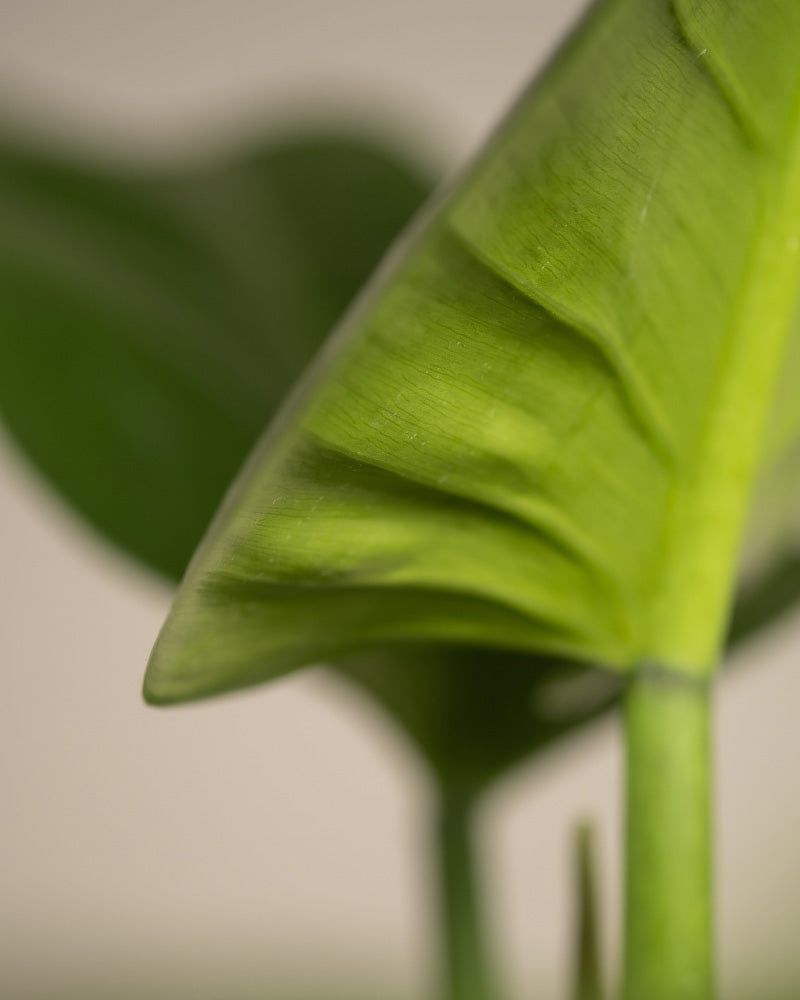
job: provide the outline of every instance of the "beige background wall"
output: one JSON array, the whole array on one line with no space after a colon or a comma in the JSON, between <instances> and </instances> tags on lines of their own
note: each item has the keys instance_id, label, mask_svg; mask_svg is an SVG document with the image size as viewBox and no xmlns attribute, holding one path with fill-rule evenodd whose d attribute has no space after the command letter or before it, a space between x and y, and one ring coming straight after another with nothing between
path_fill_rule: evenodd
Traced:
<instances>
[{"instance_id":1,"label":"beige background wall","mask_svg":"<svg viewBox=\"0 0 800 1000\"><path fill-rule=\"evenodd\" d=\"M430 870L423 861L428 799L424 777L406 746L368 703L315 670L250 695L173 711L147 710L138 697L143 666L170 597L156 581L107 550L50 497L7 440L0 438L0 996L14 998L95 984L167 984L163 995L232 997L227 978L245 987L292 976L342 978L359 969L362 981L392 982L405 995L422 994L433 972ZM221 142L257 123L282 121L298 106L359 107L362 119L411 133L419 126L427 146L453 165L471 151L581 6L580 2L428 2L185 0L0 0L0 112L41 129L146 157ZM718 722L721 928L725 982L732 997L763 973L800 975L796 930L800 920L800 812L797 794L800 621L775 630L745 654L757 669L739 669L722 684ZM609 947L617 940L620 755L616 727L608 722L532 768L523 768L493 796L483 827L496 938L517 997L564 997L569 911L567 840L574 820L588 814L600 821Z\"/></svg>"}]
</instances>

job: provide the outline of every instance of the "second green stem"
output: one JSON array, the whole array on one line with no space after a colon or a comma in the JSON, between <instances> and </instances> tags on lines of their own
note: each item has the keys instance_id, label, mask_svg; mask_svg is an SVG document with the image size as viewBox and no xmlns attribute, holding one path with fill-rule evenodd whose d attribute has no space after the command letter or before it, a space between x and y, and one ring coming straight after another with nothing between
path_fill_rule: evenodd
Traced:
<instances>
[{"instance_id":1,"label":"second green stem","mask_svg":"<svg viewBox=\"0 0 800 1000\"><path fill-rule=\"evenodd\" d=\"M488 971L478 889L476 883L472 828L473 795L445 787L442 791L439 836L443 918L448 982L446 992L447 1000L495 1000Z\"/></svg>"}]
</instances>

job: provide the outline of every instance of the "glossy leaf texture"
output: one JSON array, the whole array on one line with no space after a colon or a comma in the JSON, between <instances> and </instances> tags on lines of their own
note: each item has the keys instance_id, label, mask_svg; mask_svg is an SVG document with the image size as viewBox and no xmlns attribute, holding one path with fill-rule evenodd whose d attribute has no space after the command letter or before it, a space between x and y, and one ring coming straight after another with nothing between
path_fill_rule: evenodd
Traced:
<instances>
[{"instance_id":1,"label":"glossy leaf texture","mask_svg":"<svg viewBox=\"0 0 800 1000\"><path fill-rule=\"evenodd\" d=\"M261 430L392 238L430 189L428 175L377 143L334 133L277 137L235 157L168 170L133 170L53 153L42 146L3 140L0 150L0 413L21 446L74 507L114 542L169 577L180 578L225 489Z\"/></svg>"},{"instance_id":2,"label":"glossy leaf texture","mask_svg":"<svg viewBox=\"0 0 800 1000\"><path fill-rule=\"evenodd\" d=\"M415 228L347 319L259 447L193 562L151 659L144 690L150 701L172 702L256 683L310 662L340 659L375 648L411 648L419 642L485 646L592 661L620 671L654 659L676 670L704 673L713 667L724 630L743 523L797 294L800 200L797 89L800 8L789 0L768 5L610 0L599 4L499 130L479 160Z\"/></svg>"}]
</instances>

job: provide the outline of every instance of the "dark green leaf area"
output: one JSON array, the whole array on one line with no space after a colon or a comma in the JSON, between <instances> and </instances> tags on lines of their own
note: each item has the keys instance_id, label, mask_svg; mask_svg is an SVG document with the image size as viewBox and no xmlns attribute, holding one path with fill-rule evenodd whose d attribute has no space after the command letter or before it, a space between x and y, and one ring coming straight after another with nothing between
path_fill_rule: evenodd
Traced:
<instances>
[{"instance_id":1,"label":"dark green leaf area","mask_svg":"<svg viewBox=\"0 0 800 1000\"><path fill-rule=\"evenodd\" d=\"M338 661L339 669L374 695L412 739L432 767L443 786L470 796L478 793L525 756L544 749L571 730L599 716L617 702L623 682L610 672L557 660L492 649L421 646L410 644Z\"/></svg>"},{"instance_id":2,"label":"dark green leaf area","mask_svg":"<svg viewBox=\"0 0 800 1000\"><path fill-rule=\"evenodd\" d=\"M800 557L793 551L776 558L764 572L741 588L734 606L727 644L731 648L751 637L795 608L800 597Z\"/></svg>"},{"instance_id":3,"label":"dark green leaf area","mask_svg":"<svg viewBox=\"0 0 800 1000\"><path fill-rule=\"evenodd\" d=\"M275 141L228 162L159 173L114 169L5 143L0 149L0 409L15 438L59 491L98 529L142 561L175 579L180 576L223 493L253 441L390 242L429 190L423 173L370 141L319 136Z\"/></svg>"}]
</instances>

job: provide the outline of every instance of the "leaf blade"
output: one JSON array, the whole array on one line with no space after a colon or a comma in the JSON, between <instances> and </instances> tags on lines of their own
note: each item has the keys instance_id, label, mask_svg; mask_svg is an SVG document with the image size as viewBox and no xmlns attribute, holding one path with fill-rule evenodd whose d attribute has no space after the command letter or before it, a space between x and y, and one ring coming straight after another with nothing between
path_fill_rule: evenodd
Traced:
<instances>
[{"instance_id":1,"label":"leaf blade","mask_svg":"<svg viewBox=\"0 0 800 1000\"><path fill-rule=\"evenodd\" d=\"M515 648L588 660L623 670L652 657L692 673L711 670L724 625L734 563L763 421L797 283L797 263L780 250L797 219L790 133L780 148L755 145L728 93L704 64L684 23L669 4L601 3L534 89L523 99L464 181L455 188L362 302L267 441L197 560L151 659L145 687L147 697L178 699L276 674L359 643L371 645L358 615L336 631L334 613L315 625L322 604L342 601L336 588L366 587L386 628L375 640L503 643L497 625ZM238 646L233 629L221 651L209 639L244 605L220 597L230 578L251 606L271 615L260 594L292 593L293 617L305 635L263 631L256 653ZM477 602L473 614L454 626L447 603L455 592ZM753 320L767 305L772 311L768 350L758 344ZM410 609L396 597L405 587L428 594L428 607ZM749 408L736 441L733 433L743 398ZM778 176L787 185L770 203L770 187ZM786 71L797 90L797 62Z\"/></svg>"}]
</instances>

